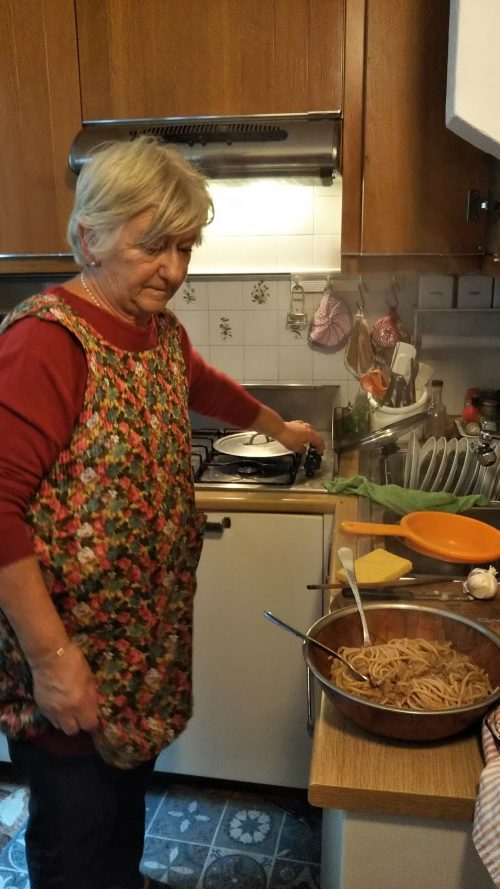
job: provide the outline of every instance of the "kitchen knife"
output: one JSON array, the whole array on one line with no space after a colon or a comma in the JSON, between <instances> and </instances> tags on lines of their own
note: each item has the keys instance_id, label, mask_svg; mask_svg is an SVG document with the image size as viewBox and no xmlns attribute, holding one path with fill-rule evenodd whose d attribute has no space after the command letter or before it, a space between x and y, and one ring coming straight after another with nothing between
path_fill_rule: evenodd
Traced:
<instances>
[{"instance_id":1,"label":"kitchen knife","mask_svg":"<svg viewBox=\"0 0 500 889\"><path fill-rule=\"evenodd\" d=\"M423 574L416 576L404 576L396 580L383 582L363 583L362 588L366 590L373 589L393 588L420 585L430 583L450 582L461 583L466 581L466 576L453 575L448 577L436 574ZM314 584L307 585L307 589L313 590L320 589L337 589L342 586L342 581L336 583Z\"/></svg>"},{"instance_id":2,"label":"kitchen knife","mask_svg":"<svg viewBox=\"0 0 500 889\"><path fill-rule=\"evenodd\" d=\"M359 588L360 596L368 598L382 600L389 598L396 598L410 601L421 600L431 601L432 600L453 602L458 601L474 601L474 597L470 594L462 593L447 592L436 590L431 592L421 593L401 588L387 587L389 588L369 589ZM342 595L347 598L353 598L352 593L349 589L342 589Z\"/></svg>"}]
</instances>

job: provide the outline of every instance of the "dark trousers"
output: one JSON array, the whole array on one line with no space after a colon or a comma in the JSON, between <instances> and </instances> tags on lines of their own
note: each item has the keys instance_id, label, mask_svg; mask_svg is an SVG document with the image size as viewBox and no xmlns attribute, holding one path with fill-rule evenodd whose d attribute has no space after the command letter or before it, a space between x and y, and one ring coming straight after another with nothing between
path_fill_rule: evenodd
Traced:
<instances>
[{"instance_id":1,"label":"dark trousers","mask_svg":"<svg viewBox=\"0 0 500 889\"><path fill-rule=\"evenodd\" d=\"M29 742L9 741L11 761L25 773L30 792L28 824L26 834L26 853L31 889L142 889L143 879L139 871L139 864L143 853L145 821L145 795L149 779L154 768L155 759L130 770L121 770L107 765L96 755L72 757L54 755Z\"/></svg>"}]
</instances>

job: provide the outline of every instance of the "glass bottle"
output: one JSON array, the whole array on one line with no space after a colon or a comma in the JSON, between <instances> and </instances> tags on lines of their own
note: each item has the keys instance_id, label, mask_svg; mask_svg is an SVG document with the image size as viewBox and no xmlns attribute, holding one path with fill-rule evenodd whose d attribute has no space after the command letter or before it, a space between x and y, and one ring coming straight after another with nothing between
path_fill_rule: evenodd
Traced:
<instances>
[{"instance_id":1,"label":"glass bottle","mask_svg":"<svg viewBox=\"0 0 500 889\"><path fill-rule=\"evenodd\" d=\"M443 380L432 379L431 384L431 396L427 410L428 417L424 422L424 438L427 439L433 436L437 438L445 435L448 421L446 407L442 401Z\"/></svg>"},{"instance_id":2,"label":"glass bottle","mask_svg":"<svg viewBox=\"0 0 500 889\"><path fill-rule=\"evenodd\" d=\"M497 431L497 415L498 405L493 393L486 392L484 395L481 405L479 422L482 429L487 432L494 433Z\"/></svg>"}]
</instances>

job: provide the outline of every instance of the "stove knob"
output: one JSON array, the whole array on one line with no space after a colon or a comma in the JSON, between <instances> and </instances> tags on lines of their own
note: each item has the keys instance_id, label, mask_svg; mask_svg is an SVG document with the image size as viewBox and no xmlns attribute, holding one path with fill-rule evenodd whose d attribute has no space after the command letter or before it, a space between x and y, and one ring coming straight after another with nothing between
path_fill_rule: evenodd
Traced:
<instances>
[{"instance_id":1,"label":"stove knob","mask_svg":"<svg viewBox=\"0 0 500 889\"><path fill-rule=\"evenodd\" d=\"M321 465L321 456L313 445L310 445L304 460L304 465L305 473L307 477L311 477L317 472Z\"/></svg>"}]
</instances>

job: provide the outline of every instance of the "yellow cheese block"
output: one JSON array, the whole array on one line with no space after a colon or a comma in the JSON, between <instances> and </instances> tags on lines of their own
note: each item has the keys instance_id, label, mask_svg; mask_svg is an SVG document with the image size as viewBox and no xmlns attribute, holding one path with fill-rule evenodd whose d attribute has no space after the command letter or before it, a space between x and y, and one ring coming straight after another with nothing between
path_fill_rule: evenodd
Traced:
<instances>
[{"instance_id":1,"label":"yellow cheese block","mask_svg":"<svg viewBox=\"0 0 500 889\"><path fill-rule=\"evenodd\" d=\"M386 582L396 580L411 570L413 566L411 561L405 559L386 551L385 549L378 548L373 551L354 560L354 565L357 579L359 584L368 583ZM347 578L342 567L337 574L338 580L344 583L347 582Z\"/></svg>"}]
</instances>

